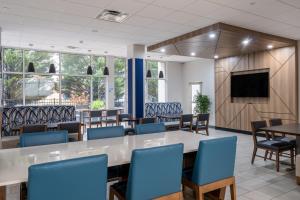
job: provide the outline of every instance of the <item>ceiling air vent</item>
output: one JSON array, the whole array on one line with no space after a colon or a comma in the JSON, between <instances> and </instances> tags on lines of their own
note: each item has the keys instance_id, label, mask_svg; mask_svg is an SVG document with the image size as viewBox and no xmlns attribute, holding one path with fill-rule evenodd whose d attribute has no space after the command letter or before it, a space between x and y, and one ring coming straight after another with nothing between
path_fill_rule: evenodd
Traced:
<instances>
[{"instance_id":1,"label":"ceiling air vent","mask_svg":"<svg viewBox=\"0 0 300 200\"><path fill-rule=\"evenodd\" d=\"M124 21L128 16L128 14L127 13L119 12L121 11L109 10L106 9L102 11L96 18L97 19L99 19L107 21L120 23Z\"/></svg>"}]
</instances>

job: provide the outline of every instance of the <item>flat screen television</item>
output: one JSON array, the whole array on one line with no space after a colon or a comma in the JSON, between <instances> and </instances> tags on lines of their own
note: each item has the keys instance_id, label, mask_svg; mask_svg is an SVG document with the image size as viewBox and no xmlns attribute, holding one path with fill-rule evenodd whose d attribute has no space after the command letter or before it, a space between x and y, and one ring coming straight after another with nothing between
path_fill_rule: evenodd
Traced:
<instances>
[{"instance_id":1,"label":"flat screen television","mask_svg":"<svg viewBox=\"0 0 300 200\"><path fill-rule=\"evenodd\" d=\"M237 75L231 74L231 97L269 97L269 72L262 72L260 73L243 74Z\"/></svg>"}]
</instances>

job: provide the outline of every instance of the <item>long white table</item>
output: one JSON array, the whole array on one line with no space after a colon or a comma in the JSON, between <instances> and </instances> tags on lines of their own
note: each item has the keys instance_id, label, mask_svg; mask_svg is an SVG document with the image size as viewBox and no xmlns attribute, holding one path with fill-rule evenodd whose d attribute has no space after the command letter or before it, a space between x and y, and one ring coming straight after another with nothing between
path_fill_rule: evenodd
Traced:
<instances>
[{"instance_id":1,"label":"long white table","mask_svg":"<svg viewBox=\"0 0 300 200\"><path fill-rule=\"evenodd\" d=\"M128 136L116 138L76 142L61 144L12 149L0 150L0 187L25 182L27 181L28 173L28 167L34 164L38 164L43 163L95 155L104 154L108 154L108 166L116 166L130 163L131 158L131 154L134 149L139 149L180 143L184 143L184 153L187 153L197 151L199 142L201 140L205 140L215 138L213 137L182 131L171 131L173 132L168 132L152 134Z\"/></svg>"}]
</instances>

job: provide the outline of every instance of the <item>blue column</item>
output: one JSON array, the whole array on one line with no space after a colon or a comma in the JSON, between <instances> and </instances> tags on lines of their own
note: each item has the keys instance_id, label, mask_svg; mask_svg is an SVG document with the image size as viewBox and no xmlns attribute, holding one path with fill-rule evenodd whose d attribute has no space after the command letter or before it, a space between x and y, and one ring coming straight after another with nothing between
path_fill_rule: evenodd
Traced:
<instances>
[{"instance_id":1,"label":"blue column","mask_svg":"<svg viewBox=\"0 0 300 200\"><path fill-rule=\"evenodd\" d=\"M144 117L144 65L144 60L139 58L135 58L135 113L137 118L141 118Z\"/></svg>"}]
</instances>

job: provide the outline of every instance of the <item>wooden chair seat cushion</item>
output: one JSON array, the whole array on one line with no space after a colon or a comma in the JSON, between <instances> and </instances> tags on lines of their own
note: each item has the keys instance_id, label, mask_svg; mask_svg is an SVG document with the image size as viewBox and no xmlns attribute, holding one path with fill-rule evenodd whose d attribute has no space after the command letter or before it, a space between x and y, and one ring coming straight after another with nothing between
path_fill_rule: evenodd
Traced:
<instances>
[{"instance_id":1,"label":"wooden chair seat cushion","mask_svg":"<svg viewBox=\"0 0 300 200\"><path fill-rule=\"evenodd\" d=\"M279 141L286 142L293 145L296 145L296 139L288 137L282 136L277 136L273 139L276 141Z\"/></svg>"},{"instance_id":2,"label":"wooden chair seat cushion","mask_svg":"<svg viewBox=\"0 0 300 200\"><path fill-rule=\"evenodd\" d=\"M263 141L258 141L257 144L258 147L270 149L277 150L289 150L293 148L293 145L292 145L288 143L283 141L269 140L261 140Z\"/></svg>"}]
</instances>

